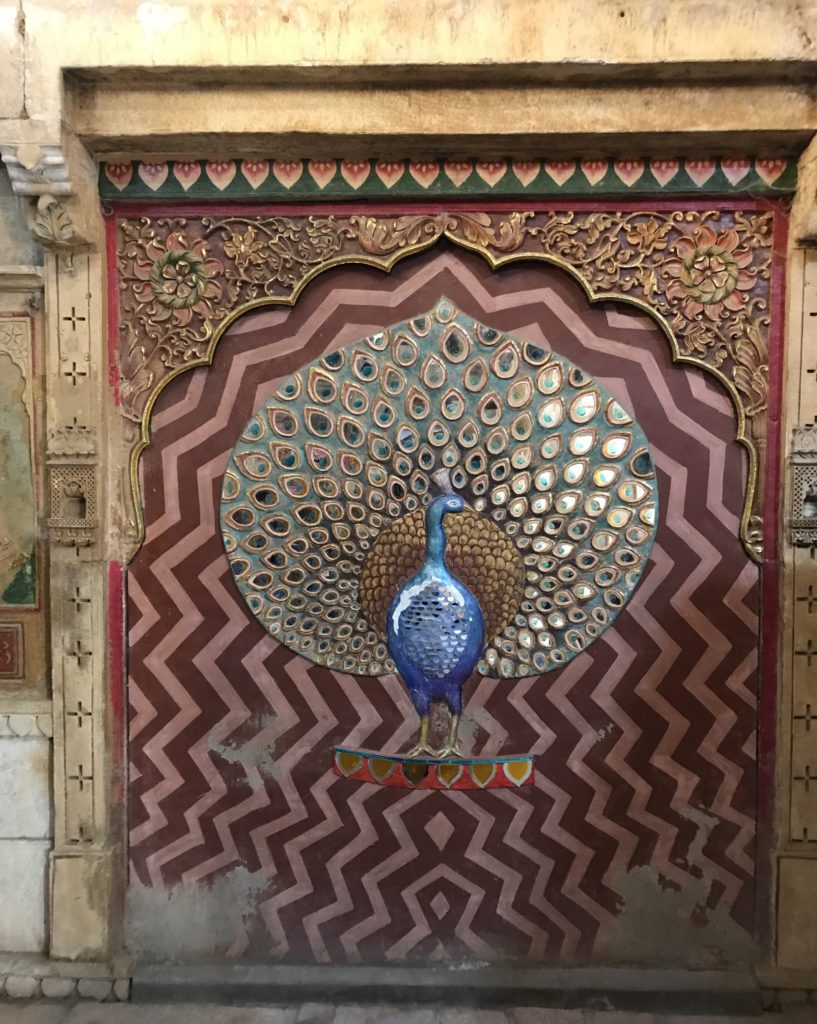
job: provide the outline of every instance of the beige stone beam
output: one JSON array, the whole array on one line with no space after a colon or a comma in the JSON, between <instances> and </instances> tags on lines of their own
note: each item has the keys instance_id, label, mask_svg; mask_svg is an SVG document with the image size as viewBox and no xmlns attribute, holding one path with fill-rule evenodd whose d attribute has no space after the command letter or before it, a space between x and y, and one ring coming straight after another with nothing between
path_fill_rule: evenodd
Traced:
<instances>
[{"instance_id":1,"label":"beige stone beam","mask_svg":"<svg viewBox=\"0 0 817 1024\"><path fill-rule=\"evenodd\" d=\"M801 81L813 80L817 48L817 7L792 0L733 0L729 4L682 0L646 3L642 0L424 0L386 3L381 0L351 0L249 4L241 0L180 0L150 3L133 0L109 0L102 13L98 4L73 0L20 0L25 69L25 110L29 118L50 120L53 132L59 115L64 71L86 69L102 76L117 69L156 69L168 82L182 68L229 69L249 76L277 72L279 83L305 77L327 81L385 81L396 84L436 83L454 78L470 88L489 86L508 70L509 77L537 81L615 81L623 76L681 81L729 78L768 86L781 77Z\"/></svg>"},{"instance_id":2,"label":"beige stone beam","mask_svg":"<svg viewBox=\"0 0 817 1024\"><path fill-rule=\"evenodd\" d=\"M405 89L228 85L199 87L168 84L163 88L144 88L131 83L73 80L66 96L65 121L99 155L124 156L273 153L277 156L377 156L436 155L443 146L447 155L489 155L622 153L651 155L732 151L758 153L801 150L817 127L817 104L808 88L789 85L769 86L621 87L550 87Z\"/></svg>"}]
</instances>

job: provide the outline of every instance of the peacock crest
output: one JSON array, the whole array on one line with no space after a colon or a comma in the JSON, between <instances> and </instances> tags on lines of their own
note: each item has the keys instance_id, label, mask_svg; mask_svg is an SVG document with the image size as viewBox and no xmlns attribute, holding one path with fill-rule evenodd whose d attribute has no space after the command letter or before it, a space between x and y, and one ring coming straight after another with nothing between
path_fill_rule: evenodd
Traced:
<instances>
[{"instance_id":1,"label":"peacock crest","mask_svg":"<svg viewBox=\"0 0 817 1024\"><path fill-rule=\"evenodd\" d=\"M618 400L580 368L552 351L478 323L442 297L433 310L328 353L285 380L249 421L231 455L223 482L221 518L224 541L234 578L250 609L272 636L311 661L347 673L378 676L396 670L386 644L386 614L393 596L421 567L426 554L425 511L441 488L434 475L445 469L451 492L463 498L466 508L446 521L448 569L476 597L485 620L485 643L477 669L483 675L505 678L536 675L562 666L595 640L623 608L644 569L656 531L658 494L652 458L644 432Z\"/></svg>"}]
</instances>

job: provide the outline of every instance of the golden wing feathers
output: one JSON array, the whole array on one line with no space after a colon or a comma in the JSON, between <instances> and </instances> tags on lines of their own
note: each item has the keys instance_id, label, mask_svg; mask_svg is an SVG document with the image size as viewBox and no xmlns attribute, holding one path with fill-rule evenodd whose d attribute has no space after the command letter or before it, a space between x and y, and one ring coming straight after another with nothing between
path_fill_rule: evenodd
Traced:
<instances>
[{"instance_id":1,"label":"golden wing feathers","mask_svg":"<svg viewBox=\"0 0 817 1024\"><path fill-rule=\"evenodd\" d=\"M524 591L524 568L519 553L511 540L490 520L469 509L445 519L444 528L447 536L446 563L450 571L473 593L481 608L486 623L486 639L491 639L510 623L518 612ZM393 598L400 586L421 568L425 555L425 512L420 508L395 522L381 533L368 556L362 570L359 593L361 609L368 623L384 635L386 614Z\"/></svg>"}]
</instances>

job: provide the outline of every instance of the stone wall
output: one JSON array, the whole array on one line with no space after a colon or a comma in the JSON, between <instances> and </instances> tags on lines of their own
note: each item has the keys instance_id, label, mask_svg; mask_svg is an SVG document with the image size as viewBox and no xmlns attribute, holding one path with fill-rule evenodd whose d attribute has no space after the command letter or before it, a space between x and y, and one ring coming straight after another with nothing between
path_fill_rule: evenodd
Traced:
<instances>
[{"instance_id":1,"label":"stone wall","mask_svg":"<svg viewBox=\"0 0 817 1024\"><path fill-rule=\"evenodd\" d=\"M107 382L102 231L94 160L211 156L220 153L289 156L475 155L608 153L612 155L804 153L787 260L790 306L783 437L817 415L817 375L807 376L817 350L809 317L814 264L809 248L817 234L813 137L817 122L811 85L817 54L817 10L790 0L703 5L695 0L609 3L605 0L506 0L330 3L260 5L117 0L101 10L92 0L0 1L0 147L10 180L0 174L0 316L26 323L32 340L31 407L39 425L35 479L42 554L42 599L24 624L27 669L0 686L0 947L106 961L119 949L123 866L120 652L110 649L107 622L121 612L121 563L133 549L134 531L123 504L132 437L118 415ZM764 729L778 730L778 762L761 766L761 783L778 794L776 815L765 837L771 892L765 926L774 979L793 984L817 972L817 929L796 917L815 881L813 801L807 794L812 748L802 746L809 696L811 591L814 567L785 547L780 560L785 595L779 692L765 709ZM54 513L52 482L82 483L99 513L80 524ZM782 879L780 920L772 921L778 868Z\"/></svg>"}]
</instances>

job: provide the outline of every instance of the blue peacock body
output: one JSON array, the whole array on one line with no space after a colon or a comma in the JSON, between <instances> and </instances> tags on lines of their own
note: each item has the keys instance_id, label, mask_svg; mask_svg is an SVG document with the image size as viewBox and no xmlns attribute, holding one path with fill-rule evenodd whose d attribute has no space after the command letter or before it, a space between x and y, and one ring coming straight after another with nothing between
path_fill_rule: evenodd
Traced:
<instances>
[{"instance_id":1,"label":"blue peacock body","mask_svg":"<svg viewBox=\"0 0 817 1024\"><path fill-rule=\"evenodd\" d=\"M426 554L421 570L399 588L387 613L387 641L389 650L421 720L421 735L414 752L445 756L456 753L457 728L462 708L462 690L480 658L485 636L485 624L479 604L469 589L449 572L445 562L446 533L442 522L445 515L463 511L463 499L453 494L443 494L431 502L426 511ZM428 719L431 703L436 700L444 701L453 717L448 742L442 751L433 751L428 744Z\"/></svg>"}]
</instances>

